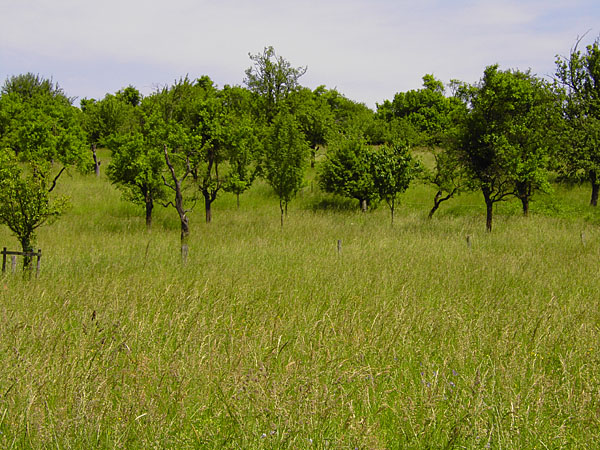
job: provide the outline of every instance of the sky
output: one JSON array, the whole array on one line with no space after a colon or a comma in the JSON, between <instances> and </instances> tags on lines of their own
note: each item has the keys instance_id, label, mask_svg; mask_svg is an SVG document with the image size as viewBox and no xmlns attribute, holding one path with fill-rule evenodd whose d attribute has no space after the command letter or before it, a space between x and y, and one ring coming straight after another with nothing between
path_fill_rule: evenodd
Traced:
<instances>
[{"instance_id":1,"label":"sky","mask_svg":"<svg viewBox=\"0 0 600 450\"><path fill-rule=\"evenodd\" d=\"M474 83L480 79L486 66L498 63L502 69L530 70L542 78L554 75L556 55L567 55L580 36L583 44L590 44L600 35L600 1L596 0L305 0L170 0L159 2L148 0L0 0L0 80L23 73L32 72L54 80L71 98L99 98L132 84L145 95L186 75L194 79L206 74L218 85L244 85L245 70L252 65L249 54L258 54L268 45L295 67L309 67L299 83L313 89L320 85L336 89L347 97L373 108L396 93L421 88L423 75L430 73L445 83L453 79Z\"/></svg>"}]
</instances>

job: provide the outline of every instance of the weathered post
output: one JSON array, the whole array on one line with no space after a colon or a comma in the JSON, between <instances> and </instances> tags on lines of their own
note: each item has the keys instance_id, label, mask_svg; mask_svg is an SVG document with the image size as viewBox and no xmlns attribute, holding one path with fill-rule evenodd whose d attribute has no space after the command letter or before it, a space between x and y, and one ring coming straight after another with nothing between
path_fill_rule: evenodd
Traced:
<instances>
[{"instance_id":1,"label":"weathered post","mask_svg":"<svg viewBox=\"0 0 600 450\"><path fill-rule=\"evenodd\" d=\"M186 244L182 244L181 247L181 252L182 260L184 264L187 262L188 252L188 245Z\"/></svg>"},{"instance_id":2,"label":"weathered post","mask_svg":"<svg viewBox=\"0 0 600 450\"><path fill-rule=\"evenodd\" d=\"M4 247L2 253L3 257L2 268L2 273L4 273L6 269L6 263L7 249L8 248Z\"/></svg>"},{"instance_id":3,"label":"weathered post","mask_svg":"<svg viewBox=\"0 0 600 450\"><path fill-rule=\"evenodd\" d=\"M17 264L16 255L12 254L14 255L11 255L11 270L13 274L16 273L16 266Z\"/></svg>"},{"instance_id":4,"label":"weathered post","mask_svg":"<svg viewBox=\"0 0 600 450\"><path fill-rule=\"evenodd\" d=\"M472 243L471 239L471 235L467 235L466 238L467 246L470 250L471 249Z\"/></svg>"},{"instance_id":5,"label":"weathered post","mask_svg":"<svg viewBox=\"0 0 600 450\"><path fill-rule=\"evenodd\" d=\"M337 248L338 256L341 255L342 247L342 243L341 239L338 239L337 242Z\"/></svg>"}]
</instances>

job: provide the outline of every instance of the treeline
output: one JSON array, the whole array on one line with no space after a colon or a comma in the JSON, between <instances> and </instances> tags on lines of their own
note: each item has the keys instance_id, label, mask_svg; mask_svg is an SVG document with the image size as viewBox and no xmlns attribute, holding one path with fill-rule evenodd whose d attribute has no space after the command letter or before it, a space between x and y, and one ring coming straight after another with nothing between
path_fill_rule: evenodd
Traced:
<instances>
[{"instance_id":1,"label":"treeline","mask_svg":"<svg viewBox=\"0 0 600 450\"><path fill-rule=\"evenodd\" d=\"M592 188L591 204L596 207L600 188L600 51L598 40L581 50L579 40L567 57L557 57L553 83L521 70L502 70L496 65L487 67L480 81L471 85L454 79L446 86L431 75L424 75L422 89L398 93L372 110L323 85L313 90L299 84L306 67L294 67L270 47L250 57L251 65L246 71L243 86L216 86L208 76L193 79L185 77L145 97L132 85L101 99L82 99L78 109L56 83L33 74L16 75L5 81L0 94L0 222L8 226L20 241L24 252L33 250L36 228L59 217L69 202L64 198L51 198L51 193L67 166L99 173L98 146L110 149L112 157L105 173L121 191L126 199L144 206L147 226L151 227L154 205L172 206L180 219L182 247L189 237L189 207L199 199L203 201L207 223L212 220L212 205L221 192L232 192L239 199L258 176L269 182L279 199L282 227L288 204L303 185L306 168L317 164L319 185L324 191L355 199L364 212L375 201L383 201L389 206L392 222L398 197L417 176L437 188L429 218L446 201L466 190L481 190L486 207L486 228L492 230L493 204L509 197L518 197L527 215L531 198L538 191L548 191L550 174L573 180L589 180ZM434 167L424 167L411 154L413 148L427 149L434 156ZM318 151L326 153L317 163Z\"/></svg>"}]
</instances>

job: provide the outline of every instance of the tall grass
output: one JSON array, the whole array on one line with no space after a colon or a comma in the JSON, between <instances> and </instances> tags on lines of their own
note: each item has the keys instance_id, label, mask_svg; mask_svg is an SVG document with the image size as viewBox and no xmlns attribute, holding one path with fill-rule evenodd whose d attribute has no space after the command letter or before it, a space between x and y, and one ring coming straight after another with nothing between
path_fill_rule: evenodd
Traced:
<instances>
[{"instance_id":1,"label":"tall grass","mask_svg":"<svg viewBox=\"0 0 600 450\"><path fill-rule=\"evenodd\" d=\"M243 197L239 211L233 197L225 196L215 204L213 224L204 224L200 207L192 216L189 259L183 266L178 253L179 230L174 210L157 210L152 232L145 231L142 211L124 202L106 180L74 175L59 188L72 196L73 207L58 223L40 230L38 242L44 253L40 278L28 281L8 273L0 279L0 448L369 448L595 448L600 440L599 280L600 234L595 226L597 214L586 207L586 190L558 188L553 197L542 196L532 205L533 216L521 219L516 202L498 206L494 232L485 234L482 201L475 193L444 205L432 221L426 219L432 192L417 185L403 197L403 210L392 228L384 205L369 214L356 213L353 205L324 196L308 186L292 204L283 231L279 227L277 199L261 183ZM17 241L2 229L0 239L12 248Z\"/></svg>"}]
</instances>

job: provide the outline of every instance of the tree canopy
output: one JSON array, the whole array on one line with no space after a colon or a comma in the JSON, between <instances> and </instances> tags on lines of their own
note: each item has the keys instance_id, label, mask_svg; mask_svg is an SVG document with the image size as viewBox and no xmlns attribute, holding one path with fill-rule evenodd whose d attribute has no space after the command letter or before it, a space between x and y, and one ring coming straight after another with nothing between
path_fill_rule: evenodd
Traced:
<instances>
[{"instance_id":1,"label":"tree canopy","mask_svg":"<svg viewBox=\"0 0 600 450\"><path fill-rule=\"evenodd\" d=\"M21 244L23 252L31 252L35 243L35 230L42 225L56 219L66 207L67 202L65 198L51 199L50 193L67 167L73 165L84 171L89 168L89 156L85 150L85 136L80 124L80 111L71 105L71 99L67 98L60 88L50 80L30 73L9 78L0 90L0 223L7 225L15 235ZM25 258L25 266L29 265L29 258Z\"/></svg>"},{"instance_id":2,"label":"tree canopy","mask_svg":"<svg viewBox=\"0 0 600 450\"><path fill-rule=\"evenodd\" d=\"M561 167L562 173L571 178L587 178L592 184L592 193L590 202L592 206L597 206L600 187L600 118L600 43L598 39L593 43L587 46L583 53L579 48L580 38L576 43L567 57L556 57L556 80L563 87L565 94L562 111L566 127L562 141L565 150L562 154Z\"/></svg>"},{"instance_id":3,"label":"tree canopy","mask_svg":"<svg viewBox=\"0 0 600 450\"><path fill-rule=\"evenodd\" d=\"M547 186L547 172L550 148L551 125L553 116L554 97L548 86L528 72L512 71L500 71L497 65L486 67L481 81L470 89L470 107L465 119L463 132L459 144L460 158L476 187L482 191L487 209L486 228L491 231L492 225L492 205L514 195L522 199L526 214L529 199L534 189Z\"/></svg>"}]
</instances>

